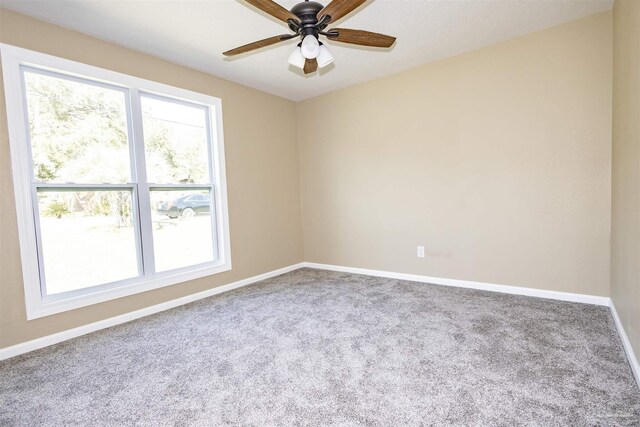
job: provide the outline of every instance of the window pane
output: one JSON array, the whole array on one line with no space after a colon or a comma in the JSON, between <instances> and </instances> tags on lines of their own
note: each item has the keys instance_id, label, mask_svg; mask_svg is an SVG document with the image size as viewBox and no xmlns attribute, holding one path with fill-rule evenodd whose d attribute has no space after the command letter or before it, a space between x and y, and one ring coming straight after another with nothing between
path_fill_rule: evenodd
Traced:
<instances>
[{"instance_id":1,"label":"window pane","mask_svg":"<svg viewBox=\"0 0 640 427\"><path fill-rule=\"evenodd\" d=\"M43 259L46 278L46 290L49 295L131 278L139 275L136 251L135 231L132 222L132 200L131 193L127 191L90 191L84 192L40 191L38 195Z\"/></svg>"},{"instance_id":2,"label":"window pane","mask_svg":"<svg viewBox=\"0 0 640 427\"><path fill-rule=\"evenodd\" d=\"M74 183L121 183L130 182L131 169L130 165L127 128L125 94L120 91L41 74L25 70L24 74L29 120L29 129L32 151L35 180L43 182Z\"/></svg>"},{"instance_id":3,"label":"window pane","mask_svg":"<svg viewBox=\"0 0 640 427\"><path fill-rule=\"evenodd\" d=\"M201 108L154 97L142 96L141 100L143 117L143 127L148 181L154 183L209 183L208 144L206 126L206 110Z\"/></svg>"},{"instance_id":4,"label":"window pane","mask_svg":"<svg viewBox=\"0 0 640 427\"><path fill-rule=\"evenodd\" d=\"M188 191L151 191L151 204L154 211L152 216L153 222L153 235L156 271L165 271L202 263L214 261L214 256L211 213L209 191L194 190Z\"/></svg>"}]
</instances>

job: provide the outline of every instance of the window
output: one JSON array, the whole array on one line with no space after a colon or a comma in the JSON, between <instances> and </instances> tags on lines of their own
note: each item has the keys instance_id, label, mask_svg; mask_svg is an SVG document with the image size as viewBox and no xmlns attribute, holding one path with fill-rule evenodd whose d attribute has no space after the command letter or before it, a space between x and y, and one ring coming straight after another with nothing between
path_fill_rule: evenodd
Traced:
<instances>
[{"instance_id":1,"label":"window","mask_svg":"<svg viewBox=\"0 0 640 427\"><path fill-rule=\"evenodd\" d=\"M6 45L0 45L7 106L11 154L28 319L32 319L228 270L231 266L223 150L221 104L219 99Z\"/></svg>"}]
</instances>

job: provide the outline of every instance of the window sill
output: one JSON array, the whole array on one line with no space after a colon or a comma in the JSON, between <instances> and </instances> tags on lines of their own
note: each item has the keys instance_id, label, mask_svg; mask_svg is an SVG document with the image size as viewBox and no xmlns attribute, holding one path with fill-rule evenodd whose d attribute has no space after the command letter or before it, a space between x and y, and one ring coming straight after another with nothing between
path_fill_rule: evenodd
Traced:
<instances>
[{"instance_id":1,"label":"window sill","mask_svg":"<svg viewBox=\"0 0 640 427\"><path fill-rule=\"evenodd\" d=\"M231 270L231 263L219 263L211 264L198 268L157 274L154 278L136 278L111 287L101 288L92 288L76 291L77 295L67 296L63 298L48 297L42 298L32 306L27 305L27 320L32 320L63 312L128 296L185 282Z\"/></svg>"}]
</instances>

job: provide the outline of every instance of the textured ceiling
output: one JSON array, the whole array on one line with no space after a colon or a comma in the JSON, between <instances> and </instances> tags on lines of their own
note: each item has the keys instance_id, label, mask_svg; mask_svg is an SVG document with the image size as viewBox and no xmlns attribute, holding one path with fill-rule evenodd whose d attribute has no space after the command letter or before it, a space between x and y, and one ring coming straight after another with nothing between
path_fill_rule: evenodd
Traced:
<instances>
[{"instance_id":1,"label":"textured ceiling","mask_svg":"<svg viewBox=\"0 0 640 427\"><path fill-rule=\"evenodd\" d=\"M0 0L0 6L69 28L180 64L296 101L397 72L425 63L452 56L511 38L610 9L614 0L370 0L358 10L337 22L341 27L370 30L395 36L399 39L391 50L357 47L331 42L327 43L335 57L334 63L308 76L288 65L287 59L295 44L292 40L231 59L223 57L222 51L256 40L288 32L287 26L239 0L149 0L145 1L95 0ZM280 0L280 4L289 9L297 0Z\"/></svg>"}]
</instances>

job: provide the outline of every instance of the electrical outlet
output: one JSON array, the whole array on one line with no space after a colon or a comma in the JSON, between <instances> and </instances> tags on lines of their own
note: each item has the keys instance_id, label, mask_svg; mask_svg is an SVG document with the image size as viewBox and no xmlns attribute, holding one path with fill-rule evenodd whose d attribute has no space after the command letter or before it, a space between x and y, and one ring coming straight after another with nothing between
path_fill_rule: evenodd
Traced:
<instances>
[{"instance_id":1,"label":"electrical outlet","mask_svg":"<svg viewBox=\"0 0 640 427\"><path fill-rule=\"evenodd\" d=\"M425 256L425 250L424 246L418 246L417 249L417 257L422 258L426 257Z\"/></svg>"}]
</instances>

